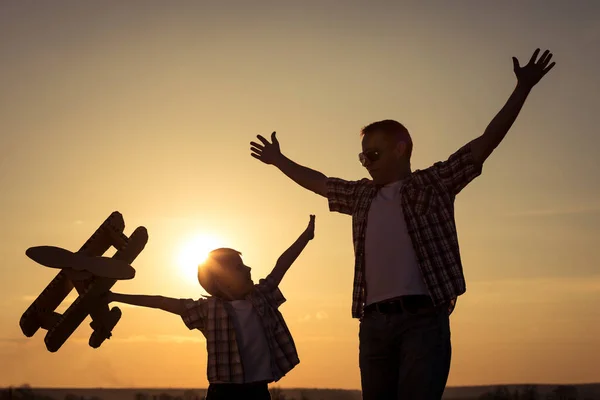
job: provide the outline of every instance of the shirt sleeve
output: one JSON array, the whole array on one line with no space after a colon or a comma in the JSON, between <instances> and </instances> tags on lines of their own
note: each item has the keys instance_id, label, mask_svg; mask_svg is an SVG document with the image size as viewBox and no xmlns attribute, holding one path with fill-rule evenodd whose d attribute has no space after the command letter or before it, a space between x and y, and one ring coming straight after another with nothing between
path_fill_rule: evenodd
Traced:
<instances>
[{"instance_id":1,"label":"shirt sleeve","mask_svg":"<svg viewBox=\"0 0 600 400\"><path fill-rule=\"evenodd\" d=\"M351 215L355 207L356 202L358 198L358 189L363 186L366 179L357 181L348 181L333 177L329 177L326 183L328 203L330 211Z\"/></svg>"},{"instance_id":2,"label":"shirt sleeve","mask_svg":"<svg viewBox=\"0 0 600 400\"><path fill-rule=\"evenodd\" d=\"M202 298L197 300L189 299L182 299L180 300L183 304L184 313L181 316L184 323L190 330L197 329L202 331L205 327L205 323L207 315L207 299Z\"/></svg>"},{"instance_id":3,"label":"shirt sleeve","mask_svg":"<svg viewBox=\"0 0 600 400\"><path fill-rule=\"evenodd\" d=\"M441 161L434 164L431 168L440 178L451 194L455 196L473 180L481 174L482 170L482 165L475 162L471 149L470 144L467 144L454 153L445 161Z\"/></svg>"},{"instance_id":4,"label":"shirt sleeve","mask_svg":"<svg viewBox=\"0 0 600 400\"><path fill-rule=\"evenodd\" d=\"M274 284L273 280L269 275L265 278L260 280L258 284L256 285L256 289L261 292L270 304L276 308L277 308L286 301L286 300L278 286Z\"/></svg>"}]
</instances>

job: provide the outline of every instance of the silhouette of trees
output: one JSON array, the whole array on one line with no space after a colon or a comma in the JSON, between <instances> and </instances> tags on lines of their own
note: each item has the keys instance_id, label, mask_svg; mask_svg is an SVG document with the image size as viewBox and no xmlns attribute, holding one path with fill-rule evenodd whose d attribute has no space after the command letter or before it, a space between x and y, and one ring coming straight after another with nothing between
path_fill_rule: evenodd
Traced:
<instances>
[{"instance_id":1,"label":"silhouette of trees","mask_svg":"<svg viewBox=\"0 0 600 400\"><path fill-rule=\"evenodd\" d=\"M199 400L199 397L195 391L188 389L183 392L183 400Z\"/></svg>"},{"instance_id":2,"label":"silhouette of trees","mask_svg":"<svg viewBox=\"0 0 600 400\"><path fill-rule=\"evenodd\" d=\"M278 387L273 387L269 389L270 395L272 400L286 400L286 396L283 393L282 389L281 389Z\"/></svg>"},{"instance_id":3,"label":"silhouette of trees","mask_svg":"<svg viewBox=\"0 0 600 400\"><path fill-rule=\"evenodd\" d=\"M283 395L283 390L278 387L273 387L269 389L269 390L271 397L272 400L296 400L296 398L294 397L287 397L284 393ZM300 394L300 400L310 400L309 398L303 390Z\"/></svg>"},{"instance_id":4,"label":"silhouette of trees","mask_svg":"<svg viewBox=\"0 0 600 400\"><path fill-rule=\"evenodd\" d=\"M150 395L146 393L142 392L137 392L134 396L134 400L205 400L205 396L201 396L195 391L190 389L186 389L181 396L172 396L166 393L162 393L159 395Z\"/></svg>"},{"instance_id":5,"label":"silhouette of trees","mask_svg":"<svg viewBox=\"0 0 600 400\"><path fill-rule=\"evenodd\" d=\"M539 400L540 396L538 392L538 389L536 385L527 385L525 386L524 386L520 395L519 400Z\"/></svg>"},{"instance_id":6,"label":"silhouette of trees","mask_svg":"<svg viewBox=\"0 0 600 400\"><path fill-rule=\"evenodd\" d=\"M65 395L65 396L64 400L84 400L83 397L84 396L78 396L74 394L68 393L70 394Z\"/></svg>"},{"instance_id":7,"label":"silhouette of trees","mask_svg":"<svg viewBox=\"0 0 600 400\"><path fill-rule=\"evenodd\" d=\"M0 400L54 400L53 397L36 394L33 390L27 383L18 387L9 387L0 391Z\"/></svg>"},{"instance_id":8,"label":"silhouette of trees","mask_svg":"<svg viewBox=\"0 0 600 400\"><path fill-rule=\"evenodd\" d=\"M545 386L541 394L538 385L523 385L513 389L500 385L477 397L478 400L600 400L600 397L589 394L580 393L577 387L573 385L559 385L552 387ZM351 393L343 390L329 389L317 389L297 390L293 392L285 391L279 387L271 387L269 390L272 400L330 400L359 399L356 393ZM0 400L103 400L96 396L83 396L78 393L89 393L76 390L72 393L65 394L64 399L58 399L44 395L39 391L33 389L28 385L22 385L17 387L0 388ZM146 393L142 391L132 394L133 400L206 400L202 390L196 391L187 388L182 395L175 396L157 391ZM292 397L291 393L295 393Z\"/></svg>"},{"instance_id":9,"label":"silhouette of trees","mask_svg":"<svg viewBox=\"0 0 600 400\"><path fill-rule=\"evenodd\" d=\"M554 398L553 400L577 400L578 396L578 392L576 387L571 385L559 385L553 390Z\"/></svg>"},{"instance_id":10,"label":"silhouette of trees","mask_svg":"<svg viewBox=\"0 0 600 400\"><path fill-rule=\"evenodd\" d=\"M31 388L28 384L25 384L21 386L16 388L12 388L12 399L15 400L34 400L35 398L35 394Z\"/></svg>"},{"instance_id":11,"label":"silhouette of trees","mask_svg":"<svg viewBox=\"0 0 600 400\"><path fill-rule=\"evenodd\" d=\"M542 397L539 393L537 385L526 385L521 388L516 390L511 394L507 387L499 386L490 391L479 396L477 400L542 400ZM577 388L572 385L558 385L548 394L543 399L546 400L578 400L580 399ZM584 400L592 400L587 398Z\"/></svg>"},{"instance_id":12,"label":"silhouette of trees","mask_svg":"<svg viewBox=\"0 0 600 400\"><path fill-rule=\"evenodd\" d=\"M304 391L301 391L300 396L300 400L310 400L309 398Z\"/></svg>"},{"instance_id":13,"label":"silhouette of trees","mask_svg":"<svg viewBox=\"0 0 600 400\"><path fill-rule=\"evenodd\" d=\"M493 390L478 397L479 400L513 400L514 398L512 394L510 392L506 387L498 386Z\"/></svg>"}]
</instances>

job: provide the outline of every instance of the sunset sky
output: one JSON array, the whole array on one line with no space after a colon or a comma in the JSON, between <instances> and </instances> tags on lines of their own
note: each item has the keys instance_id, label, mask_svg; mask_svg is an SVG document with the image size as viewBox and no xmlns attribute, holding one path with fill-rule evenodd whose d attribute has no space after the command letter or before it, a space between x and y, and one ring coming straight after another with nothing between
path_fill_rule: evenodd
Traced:
<instances>
[{"instance_id":1,"label":"sunset sky","mask_svg":"<svg viewBox=\"0 0 600 400\"><path fill-rule=\"evenodd\" d=\"M115 1L0 1L0 260L0 386L14 385L88 387L207 387L204 336L186 328L180 318L160 311L122 306L123 316L111 339L95 350L86 344L91 332L89 317L57 353L49 353L43 344L44 330L27 339L18 326L20 316L56 273L25 257L27 247L50 244L76 251L113 210L123 213L127 236L139 225L148 228L149 243L134 263L136 279L116 283L113 291L194 298L202 294L188 255L190 243L233 247L240 250L256 281L267 274L279 256L305 228L310 214L316 214L316 235L280 285L288 301L280 308L297 343L301 364L279 382L280 387L316 387L359 388L358 321L350 317L353 264L350 217L329 212L326 200L293 184L281 172L250 157L250 140L277 131L284 155L331 176L357 180L368 175L358 162L360 127L379 119L395 119L405 124L414 138L412 169L426 168L482 133L516 85L510 57L516 56L524 65L537 47L552 50L557 65L532 92L520 116L503 143L487 161L480 176L456 198L456 215L467 288L451 318L453 354L449 385L517 383L575 383L600 381L600 135L597 120L600 109L600 3L591 1L461 2L335 1Z\"/></svg>"}]
</instances>

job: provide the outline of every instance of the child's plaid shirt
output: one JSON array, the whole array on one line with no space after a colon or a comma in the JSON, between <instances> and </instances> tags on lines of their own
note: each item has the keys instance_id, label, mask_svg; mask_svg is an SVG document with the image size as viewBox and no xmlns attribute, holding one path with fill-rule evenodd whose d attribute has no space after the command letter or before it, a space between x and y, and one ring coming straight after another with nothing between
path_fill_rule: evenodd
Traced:
<instances>
[{"instance_id":1,"label":"child's plaid shirt","mask_svg":"<svg viewBox=\"0 0 600 400\"><path fill-rule=\"evenodd\" d=\"M448 160L439 162L424 170L417 170L405 179L400 191L400 202L411 240L427 287L435 305L448 304L450 314L455 306L457 297L466 291L454 214L454 198L462 189L482 172L482 166L474 161L470 145L467 144L450 156ZM336 178L329 178L327 182L327 194L330 210L351 215L355 260L352 312L354 318L362 318L366 297L365 268L365 239L368 211L379 188L372 180L347 181Z\"/></svg>"},{"instance_id":2,"label":"child's plaid shirt","mask_svg":"<svg viewBox=\"0 0 600 400\"><path fill-rule=\"evenodd\" d=\"M188 329L199 329L206 337L208 355L207 370L207 375L209 383L244 383L244 368L252 368L252 365L243 365L236 339L236 334L234 324L227 310L224 300L213 297L197 299L182 299L185 311L182 318ZM266 279L261 279L252 292L246 296L245 300L249 300L259 316L270 349L271 365L274 381L278 381L295 366L299 363L296 347L290 332L278 308L286 300L278 287L273 284L272 279L269 275Z\"/></svg>"}]
</instances>

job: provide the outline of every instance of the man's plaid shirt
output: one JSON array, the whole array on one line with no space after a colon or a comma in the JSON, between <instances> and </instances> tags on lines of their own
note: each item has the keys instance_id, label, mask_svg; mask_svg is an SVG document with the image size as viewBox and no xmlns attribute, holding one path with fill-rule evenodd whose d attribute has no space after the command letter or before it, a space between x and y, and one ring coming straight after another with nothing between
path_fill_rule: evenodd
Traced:
<instances>
[{"instance_id":1,"label":"man's plaid shirt","mask_svg":"<svg viewBox=\"0 0 600 400\"><path fill-rule=\"evenodd\" d=\"M244 368L253 368L253 365L243 365L236 338L235 325L228 311L227 301L213 297L197 299L182 299L185 311L182 317L183 321L189 329L198 329L203 333L207 341L208 360L207 365L207 375L209 383L244 383ZM290 332L278 308L286 300L277 286L272 283L272 279L269 275L266 279L261 279L254 289L245 299L249 300L258 314L265 333L270 350L271 366L274 381L278 381L295 366L299 363L296 347Z\"/></svg>"},{"instance_id":2,"label":"man's plaid shirt","mask_svg":"<svg viewBox=\"0 0 600 400\"><path fill-rule=\"evenodd\" d=\"M460 255L454 213L454 198L468 183L481 174L482 167L474 162L470 145L465 145L443 162L438 162L424 170L417 170L405 179L400 191L401 204L410 237L427 287L434 305L448 304L450 314L454 308L457 297L466 291L466 287ZM336 178L327 178L327 195L331 211L352 215L352 225L355 262L352 314L353 318L362 318L366 297L365 270L365 237L368 212L372 201L380 188L370 180L347 181Z\"/></svg>"}]
</instances>

